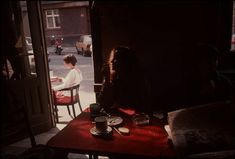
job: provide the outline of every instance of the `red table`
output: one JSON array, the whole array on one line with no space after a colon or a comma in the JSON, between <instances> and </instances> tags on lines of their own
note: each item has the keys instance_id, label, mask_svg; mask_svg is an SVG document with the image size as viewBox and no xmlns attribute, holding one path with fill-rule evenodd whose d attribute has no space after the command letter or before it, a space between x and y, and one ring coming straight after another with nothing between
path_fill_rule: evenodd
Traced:
<instances>
[{"instance_id":1,"label":"red table","mask_svg":"<svg viewBox=\"0 0 235 159\"><path fill-rule=\"evenodd\" d=\"M167 134L163 127L164 125L162 121L155 119L150 119L150 125L144 126L135 126L130 117L121 115L124 120L124 126L130 129L130 136L122 136L115 131L113 131L111 136L106 138L96 137L91 134L90 130L94 125L91 120L89 112L83 112L74 119L63 129L57 134L49 140L47 144L52 147L61 150L63 150L69 153L77 153L95 155L108 155L106 156L114 155L133 156L137 156L147 158L174 158L176 155L172 147L168 144L167 139Z\"/></svg>"}]
</instances>

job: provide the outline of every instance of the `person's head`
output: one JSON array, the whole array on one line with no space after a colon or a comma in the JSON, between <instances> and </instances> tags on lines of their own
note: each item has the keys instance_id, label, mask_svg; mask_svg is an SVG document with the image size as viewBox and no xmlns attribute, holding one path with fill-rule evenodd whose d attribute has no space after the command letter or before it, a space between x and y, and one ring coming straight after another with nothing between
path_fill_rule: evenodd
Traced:
<instances>
[{"instance_id":1,"label":"person's head","mask_svg":"<svg viewBox=\"0 0 235 159\"><path fill-rule=\"evenodd\" d=\"M127 75L132 73L136 71L136 69L138 69L137 61L137 57L136 57L134 52L129 48L124 46L120 46L113 48L111 51L108 62L111 75L113 73L119 76L127 76Z\"/></svg>"},{"instance_id":2,"label":"person's head","mask_svg":"<svg viewBox=\"0 0 235 159\"><path fill-rule=\"evenodd\" d=\"M218 58L219 50L213 46L211 45L201 44L203 45L198 45L197 50L198 57L197 62L199 66L200 75L204 77L205 79L208 78L212 78L214 74L216 71L218 62Z\"/></svg>"},{"instance_id":3,"label":"person's head","mask_svg":"<svg viewBox=\"0 0 235 159\"><path fill-rule=\"evenodd\" d=\"M76 65L77 61L76 57L72 54L68 54L70 55L65 55L63 59L65 67L72 68Z\"/></svg>"}]
</instances>

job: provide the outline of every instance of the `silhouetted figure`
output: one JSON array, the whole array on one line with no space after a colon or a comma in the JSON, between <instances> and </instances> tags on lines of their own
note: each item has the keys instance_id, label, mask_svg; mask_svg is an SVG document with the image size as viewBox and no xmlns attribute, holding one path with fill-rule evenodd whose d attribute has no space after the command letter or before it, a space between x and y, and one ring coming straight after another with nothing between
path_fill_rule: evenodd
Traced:
<instances>
[{"instance_id":1,"label":"silhouetted figure","mask_svg":"<svg viewBox=\"0 0 235 159\"><path fill-rule=\"evenodd\" d=\"M212 102L228 100L233 100L233 96L232 85L229 79L222 75L217 71L218 60L218 56L219 52L218 49L210 45L199 45L196 49L196 59L195 63L196 67L194 79L196 84L194 86L194 95L193 93L195 104L202 104Z\"/></svg>"},{"instance_id":2,"label":"silhouetted figure","mask_svg":"<svg viewBox=\"0 0 235 159\"><path fill-rule=\"evenodd\" d=\"M148 95L147 91L148 87L143 72L142 72L135 54L130 48L120 46L113 49L112 50L109 57L107 62L103 65L104 81L103 86L100 94L98 98L98 101L103 108L107 111L109 111L113 108L133 108L137 110L137 111L146 112L148 111Z\"/></svg>"}]
</instances>

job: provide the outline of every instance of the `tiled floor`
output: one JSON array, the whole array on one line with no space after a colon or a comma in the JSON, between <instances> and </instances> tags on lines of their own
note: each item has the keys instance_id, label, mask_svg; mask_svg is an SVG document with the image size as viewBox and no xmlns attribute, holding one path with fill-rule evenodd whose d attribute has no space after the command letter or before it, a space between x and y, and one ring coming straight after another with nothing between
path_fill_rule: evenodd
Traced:
<instances>
[{"instance_id":1,"label":"tiled floor","mask_svg":"<svg viewBox=\"0 0 235 159\"><path fill-rule=\"evenodd\" d=\"M55 128L53 128L47 132L40 134L35 136L36 143L45 145L49 139L66 126L67 124L72 118L73 117L69 116L68 112L66 107L58 107L58 111L59 119L60 123L57 124ZM22 140L6 147L4 150L5 153L12 154L16 155L21 153L31 147L30 141L28 137L27 139ZM91 103L95 102L95 97L94 93L80 92L80 98L84 100L81 100L81 103L83 110ZM70 153L68 156L68 159L87 159L88 157L88 155L78 154L74 154ZM76 114L80 113L80 111L78 107L78 105L75 105ZM99 159L107 159L107 157L103 156L99 156Z\"/></svg>"}]
</instances>

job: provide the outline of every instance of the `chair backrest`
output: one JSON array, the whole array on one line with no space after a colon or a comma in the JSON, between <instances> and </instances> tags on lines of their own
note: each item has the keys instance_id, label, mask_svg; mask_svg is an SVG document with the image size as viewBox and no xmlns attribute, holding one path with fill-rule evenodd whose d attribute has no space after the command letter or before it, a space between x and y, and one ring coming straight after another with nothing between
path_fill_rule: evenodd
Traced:
<instances>
[{"instance_id":1,"label":"chair backrest","mask_svg":"<svg viewBox=\"0 0 235 159\"><path fill-rule=\"evenodd\" d=\"M62 89L59 91L70 91L71 95L71 97L75 95L78 95L78 91L79 91L80 84L67 88ZM75 89L76 93L74 94L73 90L74 91Z\"/></svg>"},{"instance_id":2,"label":"chair backrest","mask_svg":"<svg viewBox=\"0 0 235 159\"><path fill-rule=\"evenodd\" d=\"M80 84L67 88L62 89L59 91L68 91L70 92L70 96L68 99L65 95L65 97L59 97L59 95L57 99L56 93L57 92L53 91L54 98L53 99L53 103L55 107L55 109L57 109L57 106L61 105L64 106L66 105L68 109L69 114L70 114L69 105L72 105L73 113L74 113L74 117L76 117L76 115L74 106L75 102L76 104L77 102L81 112L83 111L81 105L79 97L79 91L78 93L80 85ZM58 114L56 110L56 122L57 121L58 123Z\"/></svg>"}]
</instances>

